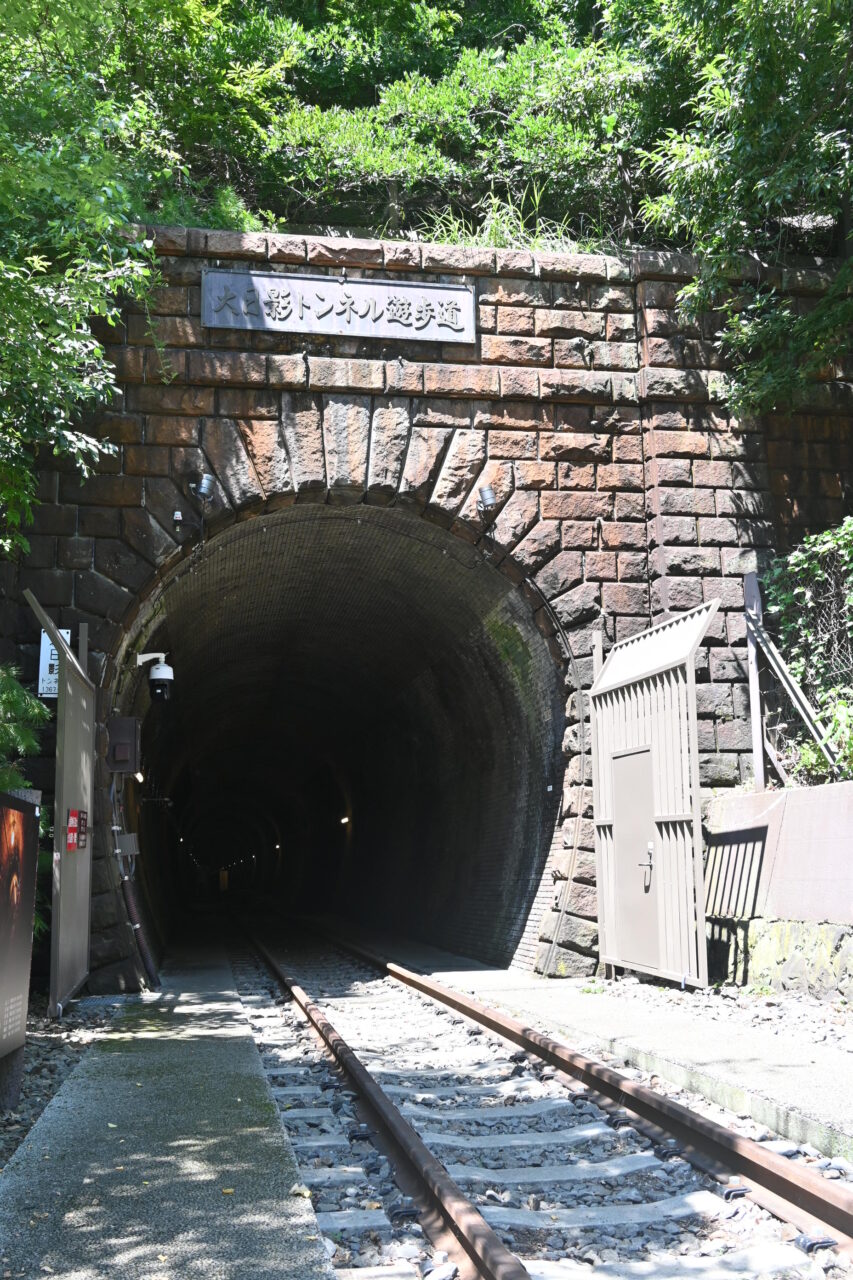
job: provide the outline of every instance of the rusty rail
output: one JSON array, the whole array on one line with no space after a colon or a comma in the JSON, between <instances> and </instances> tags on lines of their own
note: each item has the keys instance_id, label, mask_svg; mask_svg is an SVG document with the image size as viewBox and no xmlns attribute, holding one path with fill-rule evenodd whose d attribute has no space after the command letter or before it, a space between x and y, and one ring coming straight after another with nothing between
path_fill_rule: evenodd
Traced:
<instances>
[{"instance_id":1,"label":"rusty rail","mask_svg":"<svg viewBox=\"0 0 853 1280\"><path fill-rule=\"evenodd\" d=\"M736 1133L604 1065L523 1024L504 1013L393 962L363 946L330 934L336 945L382 968L388 975L451 1008L523 1048L674 1137L684 1146L686 1159L696 1151L701 1166L707 1168L709 1161L744 1178L755 1200L772 1213L796 1224L799 1229L813 1235L828 1228L842 1237L836 1243L847 1252L853 1251L853 1192L838 1183L828 1181L774 1153L753 1140Z\"/></svg>"},{"instance_id":2,"label":"rusty rail","mask_svg":"<svg viewBox=\"0 0 853 1280\"><path fill-rule=\"evenodd\" d=\"M469 1257L480 1275L489 1280L529 1280L529 1273L516 1256L511 1253L425 1145L316 1004L283 970L267 947L256 938L252 938L252 944L283 987L289 992L313 1025L372 1111L399 1156L423 1187L428 1198Z\"/></svg>"}]
</instances>

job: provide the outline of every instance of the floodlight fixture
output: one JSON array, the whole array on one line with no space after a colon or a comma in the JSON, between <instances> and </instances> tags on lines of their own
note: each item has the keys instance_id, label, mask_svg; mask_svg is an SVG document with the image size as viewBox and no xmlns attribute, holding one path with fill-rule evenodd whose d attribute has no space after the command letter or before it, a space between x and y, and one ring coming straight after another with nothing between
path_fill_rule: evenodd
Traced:
<instances>
[{"instance_id":1,"label":"floodlight fixture","mask_svg":"<svg viewBox=\"0 0 853 1280\"><path fill-rule=\"evenodd\" d=\"M486 485L479 488L479 495L477 503L477 511L481 519L490 518L493 516L498 504L494 489L491 485Z\"/></svg>"},{"instance_id":2,"label":"floodlight fixture","mask_svg":"<svg viewBox=\"0 0 853 1280\"><path fill-rule=\"evenodd\" d=\"M211 501L215 491L215 482L213 476L208 473L202 473L198 481L190 483L189 488L190 492L204 505Z\"/></svg>"}]
</instances>

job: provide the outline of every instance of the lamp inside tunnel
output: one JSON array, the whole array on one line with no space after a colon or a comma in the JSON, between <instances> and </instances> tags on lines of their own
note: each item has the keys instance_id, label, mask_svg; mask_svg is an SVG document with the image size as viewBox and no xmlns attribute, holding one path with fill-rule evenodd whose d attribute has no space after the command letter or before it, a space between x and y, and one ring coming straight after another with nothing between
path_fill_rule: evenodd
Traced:
<instances>
[{"instance_id":1,"label":"lamp inside tunnel","mask_svg":"<svg viewBox=\"0 0 853 1280\"><path fill-rule=\"evenodd\" d=\"M527 922L553 834L563 765L566 677L519 590L472 546L447 531L398 509L309 505L249 519L219 534L166 582L151 640L169 652L176 677L172 702L155 704L137 687L135 712L144 713L143 752L147 776L172 806L147 806L140 816L144 894L162 937L179 928L184 914L219 896L218 872L229 867L228 894L256 895L267 907L288 914L330 913L376 920L473 956L503 963Z\"/></svg>"}]
</instances>

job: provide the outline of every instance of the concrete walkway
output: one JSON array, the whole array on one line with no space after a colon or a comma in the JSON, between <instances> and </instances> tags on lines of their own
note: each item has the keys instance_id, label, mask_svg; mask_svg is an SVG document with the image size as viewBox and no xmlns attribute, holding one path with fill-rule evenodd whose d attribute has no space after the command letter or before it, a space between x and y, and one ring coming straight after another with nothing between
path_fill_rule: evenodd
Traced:
<instances>
[{"instance_id":1,"label":"concrete walkway","mask_svg":"<svg viewBox=\"0 0 853 1280\"><path fill-rule=\"evenodd\" d=\"M309 1201L287 1194L297 1179L293 1154L283 1131L223 953L196 947L164 968L162 992L127 1002L106 1039L97 1043L63 1085L0 1176L0 1275L34 1278L50 1275L72 1280L190 1280L193 1276L213 1280L327 1280L332 1275Z\"/></svg>"},{"instance_id":2,"label":"concrete walkway","mask_svg":"<svg viewBox=\"0 0 853 1280\"><path fill-rule=\"evenodd\" d=\"M853 1160L853 1053L812 1040L806 1032L784 1035L731 1020L710 1022L703 1008L690 1009L690 996L677 1004L632 999L619 983L545 979L520 970L490 968L419 942L373 939L372 946L388 958L498 1007L531 1026L562 1040L575 1049L593 1054L605 1052L694 1092L738 1115L750 1116L764 1126L799 1143L810 1143L824 1153Z\"/></svg>"}]
</instances>

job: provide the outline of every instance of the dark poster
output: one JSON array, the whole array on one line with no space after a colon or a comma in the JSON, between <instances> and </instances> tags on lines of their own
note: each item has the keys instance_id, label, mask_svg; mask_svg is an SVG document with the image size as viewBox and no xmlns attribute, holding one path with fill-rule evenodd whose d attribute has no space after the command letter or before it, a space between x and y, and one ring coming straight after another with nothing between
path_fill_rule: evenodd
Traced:
<instances>
[{"instance_id":1,"label":"dark poster","mask_svg":"<svg viewBox=\"0 0 853 1280\"><path fill-rule=\"evenodd\" d=\"M32 938L38 850L38 822L33 804L0 793L0 1058L24 1045L32 948Z\"/></svg>"}]
</instances>

